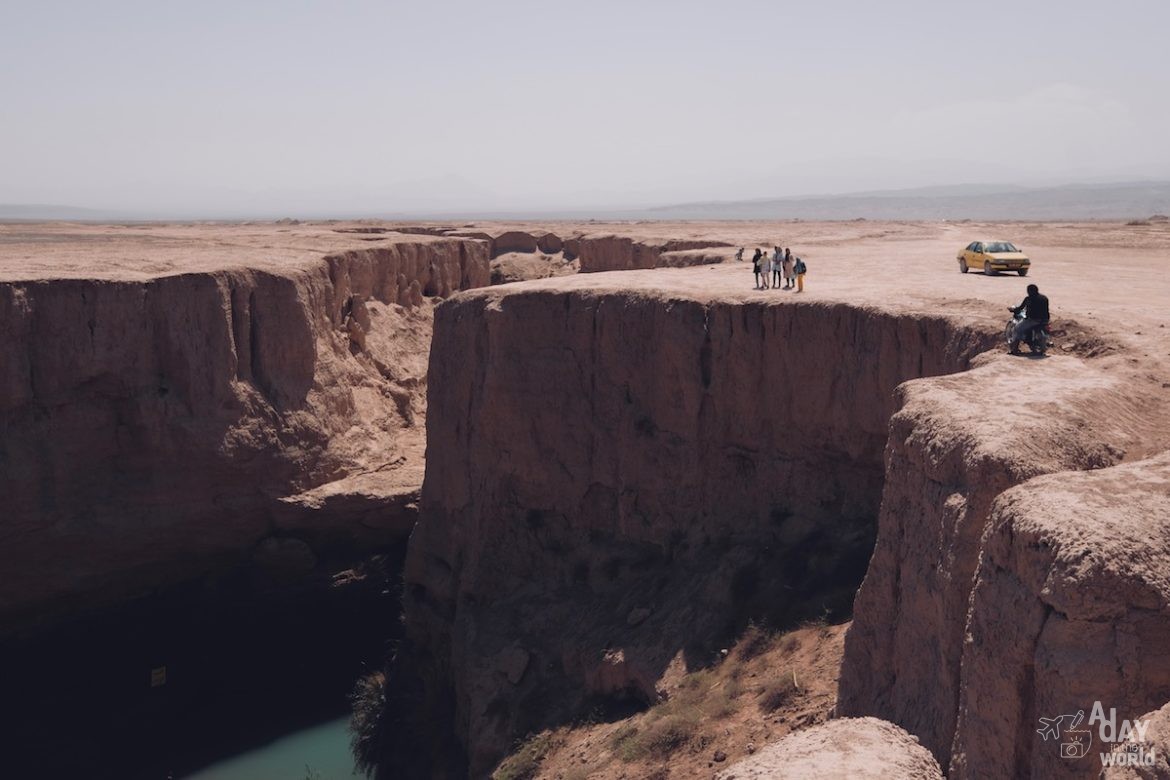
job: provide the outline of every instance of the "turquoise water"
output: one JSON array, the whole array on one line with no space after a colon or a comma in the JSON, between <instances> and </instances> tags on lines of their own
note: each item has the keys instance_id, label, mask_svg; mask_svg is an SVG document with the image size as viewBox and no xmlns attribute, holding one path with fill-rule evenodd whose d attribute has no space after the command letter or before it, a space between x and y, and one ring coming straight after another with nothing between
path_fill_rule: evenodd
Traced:
<instances>
[{"instance_id":1,"label":"turquoise water","mask_svg":"<svg viewBox=\"0 0 1170 780\"><path fill-rule=\"evenodd\" d=\"M347 717L329 722L293 733L239 756L215 764L187 777L186 780L343 780L364 777L354 772Z\"/></svg>"}]
</instances>

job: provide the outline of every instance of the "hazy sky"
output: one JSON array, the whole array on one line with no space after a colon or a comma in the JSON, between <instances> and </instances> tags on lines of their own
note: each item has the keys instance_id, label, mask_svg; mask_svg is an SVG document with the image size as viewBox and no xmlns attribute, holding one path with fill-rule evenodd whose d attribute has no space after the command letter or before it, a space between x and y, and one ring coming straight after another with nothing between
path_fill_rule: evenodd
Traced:
<instances>
[{"instance_id":1,"label":"hazy sky","mask_svg":"<svg viewBox=\"0 0 1170 780\"><path fill-rule=\"evenodd\" d=\"M646 0L426 2L189 0L56 2L0 0L0 203L56 203L99 208L221 214L246 212L299 214L473 208L520 209L653 204L973 182L1035 183L1170 176L1170 2L1163 0L817 2Z\"/></svg>"}]
</instances>

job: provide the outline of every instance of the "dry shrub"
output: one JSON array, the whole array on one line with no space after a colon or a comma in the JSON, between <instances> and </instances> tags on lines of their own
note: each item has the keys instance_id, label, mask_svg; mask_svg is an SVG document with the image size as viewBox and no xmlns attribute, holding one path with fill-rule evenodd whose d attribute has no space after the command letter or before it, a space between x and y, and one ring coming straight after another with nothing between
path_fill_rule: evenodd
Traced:
<instances>
[{"instance_id":1,"label":"dry shrub","mask_svg":"<svg viewBox=\"0 0 1170 780\"><path fill-rule=\"evenodd\" d=\"M771 713L788 703L798 696L801 692L797 684L794 673L785 675L766 684L759 698L758 705L761 711L765 713Z\"/></svg>"},{"instance_id":2,"label":"dry shrub","mask_svg":"<svg viewBox=\"0 0 1170 780\"><path fill-rule=\"evenodd\" d=\"M703 699L696 703L696 708L704 720L716 720L726 718L734 714L737 709L734 700L740 691L740 686L734 683L727 686L711 691Z\"/></svg>"},{"instance_id":3,"label":"dry shrub","mask_svg":"<svg viewBox=\"0 0 1170 780\"><path fill-rule=\"evenodd\" d=\"M678 685L679 692L676 696L685 696L690 692L704 688L710 683L714 676L711 670L702 670L685 675L680 681Z\"/></svg>"},{"instance_id":4,"label":"dry shrub","mask_svg":"<svg viewBox=\"0 0 1170 780\"><path fill-rule=\"evenodd\" d=\"M697 727L697 719L680 714L672 714L655 721L644 732L646 753L651 756L657 758L668 758L676 751L685 746L695 734Z\"/></svg>"},{"instance_id":5,"label":"dry shrub","mask_svg":"<svg viewBox=\"0 0 1170 780\"><path fill-rule=\"evenodd\" d=\"M621 728L611 736L611 745L618 757L627 763L648 758L663 759L668 758L678 750L688 745L696 734L699 723L699 712L695 709L684 710L671 702L651 710L647 715L640 726L628 725Z\"/></svg>"},{"instance_id":6,"label":"dry shrub","mask_svg":"<svg viewBox=\"0 0 1170 780\"><path fill-rule=\"evenodd\" d=\"M636 725L626 724L615 731L610 737L610 744L612 748L619 757L626 761L636 760L639 756L641 744L638 739L639 731Z\"/></svg>"},{"instance_id":7,"label":"dry shrub","mask_svg":"<svg viewBox=\"0 0 1170 780\"><path fill-rule=\"evenodd\" d=\"M378 763L383 718L386 717L386 676L380 671L368 675L359 679L351 696L352 714L349 728L351 733L351 747L357 768L368 775L372 774Z\"/></svg>"},{"instance_id":8,"label":"dry shrub","mask_svg":"<svg viewBox=\"0 0 1170 780\"><path fill-rule=\"evenodd\" d=\"M530 780L535 777L544 758L555 745L555 741L552 733L546 731L536 735L531 735L517 747L515 751L503 760L491 776L492 780Z\"/></svg>"},{"instance_id":9,"label":"dry shrub","mask_svg":"<svg viewBox=\"0 0 1170 780\"><path fill-rule=\"evenodd\" d=\"M737 643L735 649L736 655L740 661L749 661L765 653L770 649L774 635L754 622L749 624Z\"/></svg>"},{"instance_id":10,"label":"dry shrub","mask_svg":"<svg viewBox=\"0 0 1170 780\"><path fill-rule=\"evenodd\" d=\"M807 630L815 630L821 638L827 637L831 631L831 625L829 619L829 612L826 610L819 615L813 618L807 619L800 624L799 628Z\"/></svg>"}]
</instances>

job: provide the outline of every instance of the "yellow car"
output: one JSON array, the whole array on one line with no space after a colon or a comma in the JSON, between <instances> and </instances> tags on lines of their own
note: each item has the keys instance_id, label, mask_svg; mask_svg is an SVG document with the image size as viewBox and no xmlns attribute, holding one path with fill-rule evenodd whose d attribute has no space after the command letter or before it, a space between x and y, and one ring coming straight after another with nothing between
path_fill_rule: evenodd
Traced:
<instances>
[{"instance_id":1,"label":"yellow car","mask_svg":"<svg viewBox=\"0 0 1170 780\"><path fill-rule=\"evenodd\" d=\"M958 256L959 270L965 274L971 269L982 269L985 275L992 275L1001 271L1016 271L1021 277L1026 276L1030 267L1030 259L1011 243L1004 241L993 241L989 242L977 241L968 245Z\"/></svg>"}]
</instances>

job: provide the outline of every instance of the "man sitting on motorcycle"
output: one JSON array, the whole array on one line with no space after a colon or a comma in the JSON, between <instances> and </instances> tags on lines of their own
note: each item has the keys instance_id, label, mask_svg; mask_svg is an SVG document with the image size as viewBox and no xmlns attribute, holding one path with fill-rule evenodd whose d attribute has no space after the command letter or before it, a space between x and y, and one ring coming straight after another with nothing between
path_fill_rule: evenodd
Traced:
<instances>
[{"instance_id":1,"label":"man sitting on motorcycle","mask_svg":"<svg viewBox=\"0 0 1170 780\"><path fill-rule=\"evenodd\" d=\"M1049 302L1047 297L1039 293L1037 285L1031 283L1027 288L1027 296L1019 306L1012 308L1013 315L1018 315L1022 310L1026 312L1025 319L1016 327L1010 347L1010 353L1014 355L1020 355L1019 344L1021 340L1029 340L1034 331L1047 325L1049 321Z\"/></svg>"}]
</instances>

